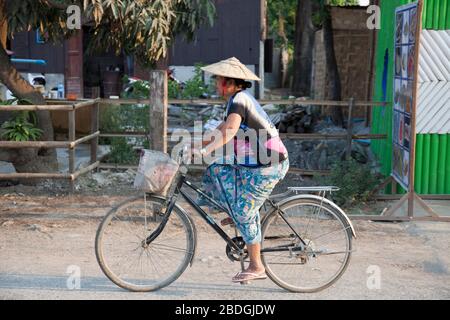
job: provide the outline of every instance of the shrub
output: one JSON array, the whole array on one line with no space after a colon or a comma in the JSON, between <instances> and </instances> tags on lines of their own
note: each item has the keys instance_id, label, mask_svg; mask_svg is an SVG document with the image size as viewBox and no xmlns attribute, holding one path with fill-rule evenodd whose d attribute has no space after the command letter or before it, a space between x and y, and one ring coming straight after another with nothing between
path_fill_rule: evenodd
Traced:
<instances>
[{"instance_id":1,"label":"shrub","mask_svg":"<svg viewBox=\"0 0 450 320\"><path fill-rule=\"evenodd\" d=\"M112 140L111 145L111 151L108 156L106 162L109 163L113 163L127 165L136 165L139 160L139 156L135 150L134 150L132 145L127 142L127 138L123 137L117 137L110 139Z\"/></svg>"},{"instance_id":2,"label":"shrub","mask_svg":"<svg viewBox=\"0 0 450 320\"><path fill-rule=\"evenodd\" d=\"M122 98L129 99L142 99L149 98L150 91L148 81L140 80L132 83L128 86L128 90L126 92L125 90L121 93ZM123 79L124 84L128 84L129 80L128 76L124 76Z\"/></svg>"},{"instance_id":3,"label":"shrub","mask_svg":"<svg viewBox=\"0 0 450 320\"><path fill-rule=\"evenodd\" d=\"M102 108L100 115L100 131L105 133L134 132L149 132L149 105L140 104L126 105L119 105L113 104ZM139 158L132 146L137 145L148 145L147 138L105 137L101 137L99 143L106 144L111 146L111 150L109 156L104 160L108 163L113 163L125 165L133 165L138 163ZM143 99L148 98L149 90L145 81L137 81L132 84L133 89L129 92L123 92L122 97L131 99L136 98Z\"/></svg>"},{"instance_id":4,"label":"shrub","mask_svg":"<svg viewBox=\"0 0 450 320\"><path fill-rule=\"evenodd\" d=\"M353 159L348 160L342 160L331 166L331 175L320 178L320 183L326 185L331 185L339 187L340 191L332 193L332 198L338 205L346 207L356 204L358 202L366 202L370 200L370 192L381 182L381 175L377 173L373 173L369 164L362 164Z\"/></svg>"},{"instance_id":5,"label":"shrub","mask_svg":"<svg viewBox=\"0 0 450 320\"><path fill-rule=\"evenodd\" d=\"M26 141L35 140L39 139L43 131L40 129L36 128L34 124L28 122L26 113L25 115L21 115L17 116L12 120L4 122L0 128L5 129L5 132L1 135L8 140L13 141Z\"/></svg>"},{"instance_id":6,"label":"shrub","mask_svg":"<svg viewBox=\"0 0 450 320\"><path fill-rule=\"evenodd\" d=\"M210 93L211 89L210 86L204 84L203 80L201 67L204 65L196 63L195 68L194 76L190 79L186 81L183 89L181 92L181 99L196 99L200 97L206 93Z\"/></svg>"},{"instance_id":7,"label":"shrub","mask_svg":"<svg viewBox=\"0 0 450 320\"><path fill-rule=\"evenodd\" d=\"M181 89L179 85L176 81L170 81L169 79L168 84L168 95L169 99L176 99L180 98L181 94Z\"/></svg>"},{"instance_id":8,"label":"shrub","mask_svg":"<svg viewBox=\"0 0 450 320\"><path fill-rule=\"evenodd\" d=\"M23 141L38 140L42 134L42 130L36 127L37 125L37 118L35 112L25 111L19 111L15 113L13 119L6 121L2 124L1 128L5 130L1 136L6 139L10 141ZM29 100L15 98L4 101L0 101L0 105L12 105L17 103L22 105L27 104L32 104Z\"/></svg>"}]
</instances>

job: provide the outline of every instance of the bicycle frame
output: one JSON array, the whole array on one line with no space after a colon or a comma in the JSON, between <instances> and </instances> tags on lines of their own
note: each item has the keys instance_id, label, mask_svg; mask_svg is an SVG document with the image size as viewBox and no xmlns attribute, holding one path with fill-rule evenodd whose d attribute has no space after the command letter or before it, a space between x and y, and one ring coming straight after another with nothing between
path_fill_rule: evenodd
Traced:
<instances>
[{"instance_id":1,"label":"bicycle frame","mask_svg":"<svg viewBox=\"0 0 450 320\"><path fill-rule=\"evenodd\" d=\"M197 212L205 221L209 225L217 232L228 245L240 253L242 251L232 240L221 227L217 225L213 218L209 215L199 206L195 200L190 197L187 193L180 188L178 191L183 197ZM215 205L216 207L225 212L229 215L228 210L223 207L223 206L213 199L207 195L199 188L191 183L190 181L186 180L185 176L181 176L181 185L187 186L198 194L203 196L210 203Z\"/></svg>"},{"instance_id":2,"label":"bicycle frame","mask_svg":"<svg viewBox=\"0 0 450 320\"><path fill-rule=\"evenodd\" d=\"M181 175L176 187L173 195L170 199L166 212L164 214L164 219L155 231L151 235L147 237L145 241L148 246L163 230L170 217L172 211L180 193L186 201L190 204L205 221L208 225L212 227L231 248L242 254L247 252L247 250L239 248L220 226L218 226L214 219L209 215L198 205L196 201L189 196L186 192L182 190L182 186L187 186L199 195L201 195L211 204L230 215L229 211L216 201L203 192L202 190L187 180L185 175ZM284 217L284 213L272 200L268 200L268 202L274 209L278 211L281 217L291 229L296 237L300 240L303 245L307 245L300 236ZM261 253L279 251L303 251L302 247L293 248L287 245L274 248L266 248L261 250Z\"/></svg>"}]
</instances>

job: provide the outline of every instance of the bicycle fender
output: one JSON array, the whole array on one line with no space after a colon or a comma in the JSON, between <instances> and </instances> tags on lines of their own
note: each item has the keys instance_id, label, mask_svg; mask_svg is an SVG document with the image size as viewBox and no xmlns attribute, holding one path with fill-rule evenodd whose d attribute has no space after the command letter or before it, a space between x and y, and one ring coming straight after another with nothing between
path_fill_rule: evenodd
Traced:
<instances>
[{"instance_id":1,"label":"bicycle fender","mask_svg":"<svg viewBox=\"0 0 450 320\"><path fill-rule=\"evenodd\" d=\"M282 201L275 203L280 206L292 200L301 199L312 199L324 202L341 213L349 225L351 229L353 237L356 239L356 233L353 225L351 221L347 215L340 207L330 200L326 198L323 198L319 196L308 194L300 194L302 195L297 195L281 200Z\"/></svg>"},{"instance_id":2,"label":"bicycle fender","mask_svg":"<svg viewBox=\"0 0 450 320\"><path fill-rule=\"evenodd\" d=\"M174 208L175 208L184 214L187 218L193 230L193 253L190 260L190 266L192 267L194 261L195 253L196 255L197 243L197 230L195 225L192 219L188 213L181 207L177 204L175 202ZM154 195L153 196L162 200L167 200L163 197Z\"/></svg>"}]
</instances>

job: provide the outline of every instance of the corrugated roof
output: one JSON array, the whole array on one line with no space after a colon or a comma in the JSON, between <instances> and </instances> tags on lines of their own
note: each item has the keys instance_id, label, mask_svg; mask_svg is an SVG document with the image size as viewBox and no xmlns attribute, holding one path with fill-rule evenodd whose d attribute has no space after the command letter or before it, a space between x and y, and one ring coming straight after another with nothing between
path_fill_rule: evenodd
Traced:
<instances>
[{"instance_id":1,"label":"corrugated roof","mask_svg":"<svg viewBox=\"0 0 450 320\"><path fill-rule=\"evenodd\" d=\"M450 81L450 30L442 30L438 31L434 30L422 30L419 63L419 82L432 81Z\"/></svg>"},{"instance_id":2,"label":"corrugated roof","mask_svg":"<svg viewBox=\"0 0 450 320\"><path fill-rule=\"evenodd\" d=\"M432 133L443 134L450 133L450 82L444 81L435 81L433 82L424 82L419 84L418 93L418 102L416 115L416 132L424 134Z\"/></svg>"}]
</instances>

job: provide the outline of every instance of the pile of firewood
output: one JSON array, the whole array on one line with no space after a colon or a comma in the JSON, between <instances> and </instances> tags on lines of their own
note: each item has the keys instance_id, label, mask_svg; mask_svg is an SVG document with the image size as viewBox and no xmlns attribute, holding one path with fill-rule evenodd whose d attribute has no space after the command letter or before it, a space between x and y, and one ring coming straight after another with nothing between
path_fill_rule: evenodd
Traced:
<instances>
[{"instance_id":1,"label":"pile of firewood","mask_svg":"<svg viewBox=\"0 0 450 320\"><path fill-rule=\"evenodd\" d=\"M287 112L281 117L280 121L277 126L280 133L308 133L312 132L313 126L313 116L309 113L308 113L306 108L298 108Z\"/></svg>"}]
</instances>

